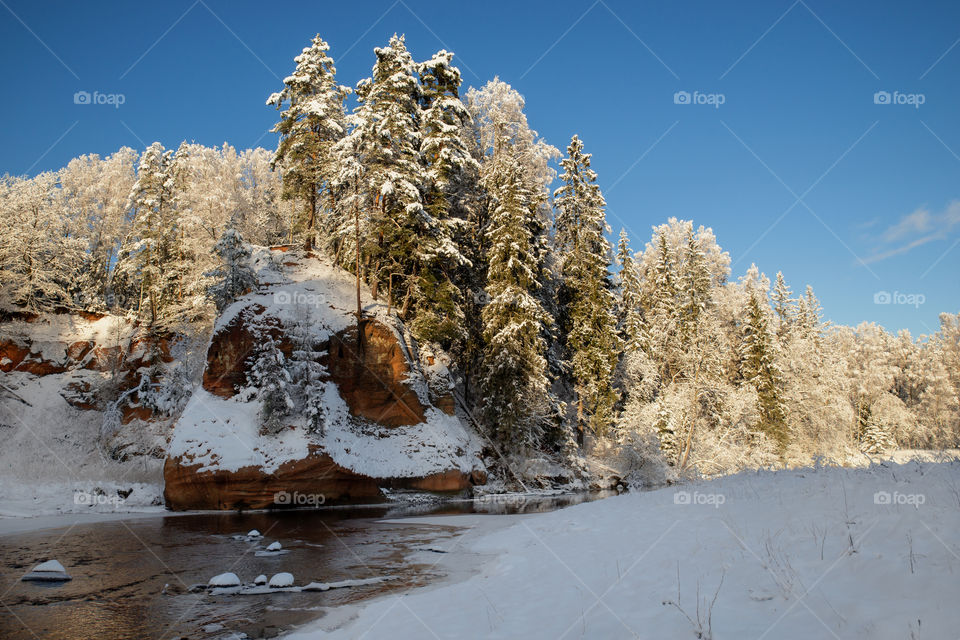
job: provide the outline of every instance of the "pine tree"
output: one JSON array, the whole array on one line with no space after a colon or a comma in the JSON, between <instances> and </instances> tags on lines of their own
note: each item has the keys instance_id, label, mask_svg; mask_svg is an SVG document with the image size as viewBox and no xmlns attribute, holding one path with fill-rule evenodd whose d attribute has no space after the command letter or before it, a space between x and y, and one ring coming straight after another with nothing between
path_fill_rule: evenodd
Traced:
<instances>
[{"instance_id":1,"label":"pine tree","mask_svg":"<svg viewBox=\"0 0 960 640\"><path fill-rule=\"evenodd\" d=\"M617 256L617 264L621 267L618 276L619 288L618 325L627 350L632 351L644 348L647 340L641 306L642 292L639 271L629 243L629 239L626 230L622 229L619 236Z\"/></svg>"},{"instance_id":2,"label":"pine tree","mask_svg":"<svg viewBox=\"0 0 960 640\"><path fill-rule=\"evenodd\" d=\"M280 342L271 329L263 329L255 354L251 355L248 382L256 389L261 406L259 416L262 434L276 434L285 426L285 421L296 406L291 396L292 390L292 380L285 357L280 348Z\"/></svg>"},{"instance_id":3,"label":"pine tree","mask_svg":"<svg viewBox=\"0 0 960 640\"><path fill-rule=\"evenodd\" d=\"M659 442L660 448L666 462L672 466L676 465L679 461L682 443L679 436L676 432L672 418L664 403L660 402L655 425L654 426Z\"/></svg>"},{"instance_id":4,"label":"pine tree","mask_svg":"<svg viewBox=\"0 0 960 640\"><path fill-rule=\"evenodd\" d=\"M587 424L597 434L605 434L614 421L613 408L619 397L612 384L622 342L616 333L615 301L608 271L610 246L604 235L608 229L605 219L605 202L596 181L596 174L590 167L591 155L583 153L583 143L574 135L567 150L568 156L560 162L564 172L560 177L564 184L554 192L554 200L557 213L555 224L555 247L560 256L559 267L561 282L560 310L561 328L565 331L577 398L577 417L581 428Z\"/></svg>"},{"instance_id":5,"label":"pine tree","mask_svg":"<svg viewBox=\"0 0 960 640\"><path fill-rule=\"evenodd\" d=\"M143 154L137 172L137 179L128 201L128 208L132 213L131 230L119 253L116 274L125 285L129 293L136 297L138 314L153 324L160 319L169 296L169 281L164 272L169 255L169 237L177 232L174 226L174 185L170 171L173 153L165 150L159 142L154 142Z\"/></svg>"},{"instance_id":6,"label":"pine tree","mask_svg":"<svg viewBox=\"0 0 960 640\"><path fill-rule=\"evenodd\" d=\"M415 288L424 256L420 249L421 239L439 236L437 221L424 208L422 193L423 173L420 161L421 89L414 64L402 37L393 35L387 47L374 49L377 57L371 77L358 83L356 93L359 104L351 118L354 128L343 147L359 165L357 190L360 196L357 206L367 214L366 224L368 233L364 246L373 293L377 295L383 283L391 290L396 286L402 291L401 315L406 318L416 293Z\"/></svg>"},{"instance_id":7,"label":"pine tree","mask_svg":"<svg viewBox=\"0 0 960 640\"><path fill-rule=\"evenodd\" d=\"M462 273L471 268L473 263L464 255L460 245L465 239L465 228L473 217L479 176L479 165L467 146L463 130L471 116L459 98L460 71L451 64L453 53L440 51L429 61L418 66L422 89L423 109L420 152L426 167L424 209L434 219L436 235L421 238L421 252L422 264L418 283L415 316L410 328L418 339L434 341L446 348L466 340L464 303L456 282L466 280Z\"/></svg>"},{"instance_id":8,"label":"pine tree","mask_svg":"<svg viewBox=\"0 0 960 640\"><path fill-rule=\"evenodd\" d=\"M545 353L547 347L541 331L550 320L536 295L539 286L538 263L532 244L533 236L529 226L532 198L525 187L520 162L501 162L498 173L490 177L493 199L488 239L490 244L486 294L489 301L482 311L484 352L479 382L484 420L497 440L514 452L537 446L543 433L544 424L551 412Z\"/></svg>"},{"instance_id":9,"label":"pine tree","mask_svg":"<svg viewBox=\"0 0 960 640\"><path fill-rule=\"evenodd\" d=\"M214 251L220 258L221 262L220 266L208 274L215 281L208 289L209 294L214 301L218 312L222 312L225 307L255 287L257 283L257 278L250 266L251 248L231 223L224 232L215 246Z\"/></svg>"},{"instance_id":10,"label":"pine tree","mask_svg":"<svg viewBox=\"0 0 960 640\"><path fill-rule=\"evenodd\" d=\"M774 303L773 307L777 317L777 336L782 340L788 335L793 319L793 301L791 297L792 292L786 284L782 272L778 271L776 277L772 298Z\"/></svg>"},{"instance_id":11,"label":"pine tree","mask_svg":"<svg viewBox=\"0 0 960 640\"><path fill-rule=\"evenodd\" d=\"M685 252L680 277L681 302L679 306L679 331L682 348L688 349L695 339L698 332L701 316L706 310L711 300L711 279L699 238L694 232L691 224L685 235Z\"/></svg>"},{"instance_id":12,"label":"pine tree","mask_svg":"<svg viewBox=\"0 0 960 640\"><path fill-rule=\"evenodd\" d=\"M295 230L309 251L313 244L323 193L331 193L329 186L336 170L332 148L346 133L346 121L344 101L349 92L348 88L336 84L336 70L333 59L327 54L330 46L318 34L295 60L297 66L293 74L284 79L285 89L268 97L267 105L275 105L278 110L287 105L273 131L282 135L272 165L283 169L283 197L287 199L296 198L303 202L304 210L294 223Z\"/></svg>"},{"instance_id":13,"label":"pine tree","mask_svg":"<svg viewBox=\"0 0 960 640\"><path fill-rule=\"evenodd\" d=\"M782 398L782 375L775 361L773 342L769 331L768 312L765 300L761 302L762 293L751 287L743 328L741 355L742 376L757 390L761 421L760 429L777 443L781 456L785 453L789 438Z\"/></svg>"},{"instance_id":14,"label":"pine tree","mask_svg":"<svg viewBox=\"0 0 960 640\"><path fill-rule=\"evenodd\" d=\"M326 370L320 362L325 352L321 349L321 344L311 330L309 315L305 313L299 316L290 333L293 345L288 366L295 391L295 402L299 413L305 417L307 429L324 436L325 418Z\"/></svg>"},{"instance_id":15,"label":"pine tree","mask_svg":"<svg viewBox=\"0 0 960 640\"><path fill-rule=\"evenodd\" d=\"M675 260L668 244L665 231L661 230L656 237L655 255L652 278L652 293L647 295L646 306L649 336L648 347L650 356L660 362L660 379L671 380L679 365L677 290L675 267Z\"/></svg>"}]
</instances>

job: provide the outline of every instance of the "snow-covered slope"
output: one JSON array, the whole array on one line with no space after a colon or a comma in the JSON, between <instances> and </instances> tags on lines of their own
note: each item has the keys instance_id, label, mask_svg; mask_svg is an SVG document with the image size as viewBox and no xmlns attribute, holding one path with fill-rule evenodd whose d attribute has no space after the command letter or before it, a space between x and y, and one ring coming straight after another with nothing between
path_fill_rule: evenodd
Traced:
<instances>
[{"instance_id":1,"label":"snow-covered slope","mask_svg":"<svg viewBox=\"0 0 960 640\"><path fill-rule=\"evenodd\" d=\"M458 582L387 596L338 619L348 623L331 631L324 619L289 637L293 640L324 638L671 638L760 639L861 638L866 639L955 638L960 627L960 463L890 464L855 470L828 468L742 474L710 482L612 498L542 515L445 518L438 522L470 526L448 553L432 558L453 573L479 558L486 559L477 574ZM514 526L477 536L475 532L488 528L489 518L514 519Z\"/></svg>"}]
</instances>

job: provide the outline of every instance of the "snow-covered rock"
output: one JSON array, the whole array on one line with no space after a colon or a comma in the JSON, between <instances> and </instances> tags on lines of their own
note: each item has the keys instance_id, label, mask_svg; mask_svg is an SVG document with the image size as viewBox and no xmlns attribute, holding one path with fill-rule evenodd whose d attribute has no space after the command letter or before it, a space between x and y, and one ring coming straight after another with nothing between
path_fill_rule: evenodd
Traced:
<instances>
[{"instance_id":1,"label":"snow-covered rock","mask_svg":"<svg viewBox=\"0 0 960 640\"><path fill-rule=\"evenodd\" d=\"M239 577L235 573L229 572L219 574L211 578L208 583L208 586L213 587L237 587L241 585Z\"/></svg>"},{"instance_id":2,"label":"snow-covered rock","mask_svg":"<svg viewBox=\"0 0 960 640\"><path fill-rule=\"evenodd\" d=\"M358 349L354 277L332 265L328 258L289 249L274 280L228 306L216 323L207 355L203 386L192 395L174 429L165 467L165 498L170 509L313 507L334 502L370 501L381 497L379 485L434 491L460 491L485 481L486 473L480 455L482 444L476 433L453 414L453 403L438 400L450 397L451 382L442 379L445 368L435 364L425 372L404 328L395 316L363 290L364 318L359 330L362 349ZM293 332L310 334L319 351L314 362L326 372L313 396L322 402L323 435L310 430L305 410L295 410L277 433L261 433L259 391L252 382L250 353L269 336L283 354L291 352Z\"/></svg>"},{"instance_id":3,"label":"snow-covered rock","mask_svg":"<svg viewBox=\"0 0 960 640\"><path fill-rule=\"evenodd\" d=\"M280 542L276 541L267 546L269 547L265 550L270 551L277 551L281 550L282 546Z\"/></svg>"},{"instance_id":4,"label":"snow-covered rock","mask_svg":"<svg viewBox=\"0 0 960 640\"><path fill-rule=\"evenodd\" d=\"M22 581L37 581L54 582L67 581L72 579L60 562L54 559L52 559L36 565L33 570L21 578Z\"/></svg>"},{"instance_id":5,"label":"snow-covered rock","mask_svg":"<svg viewBox=\"0 0 960 640\"><path fill-rule=\"evenodd\" d=\"M254 580L254 584L257 585L266 585L268 581L267 576L263 574L259 574Z\"/></svg>"},{"instance_id":6,"label":"snow-covered rock","mask_svg":"<svg viewBox=\"0 0 960 640\"><path fill-rule=\"evenodd\" d=\"M269 581L269 586L272 588L284 588L293 586L294 582L294 577L291 573L285 572L281 572L272 576Z\"/></svg>"}]
</instances>

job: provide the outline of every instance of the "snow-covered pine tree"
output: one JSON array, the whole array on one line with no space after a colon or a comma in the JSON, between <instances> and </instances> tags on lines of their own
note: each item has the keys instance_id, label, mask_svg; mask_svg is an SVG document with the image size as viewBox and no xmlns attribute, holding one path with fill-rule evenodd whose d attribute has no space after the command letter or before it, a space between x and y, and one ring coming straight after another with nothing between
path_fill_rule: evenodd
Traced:
<instances>
[{"instance_id":1,"label":"snow-covered pine tree","mask_svg":"<svg viewBox=\"0 0 960 640\"><path fill-rule=\"evenodd\" d=\"M422 197L423 173L420 157L421 90L415 64L406 48L403 37L393 35L388 46L375 49L377 58L371 77L358 83L356 93L359 104L351 118L354 128L344 146L360 165L359 185L360 207L366 214L370 236L364 244L368 267L367 272L374 294L378 294L381 286L400 290L391 296L399 300L400 314L406 318L414 299L417 279L424 257L421 251L421 239L439 236L437 221L424 209Z\"/></svg>"},{"instance_id":2,"label":"snow-covered pine tree","mask_svg":"<svg viewBox=\"0 0 960 640\"><path fill-rule=\"evenodd\" d=\"M557 212L555 223L555 248L559 255L560 289L560 324L565 333L577 400L577 418L581 429L587 426L599 435L605 435L615 418L613 408L618 399L613 380L621 349L621 342L616 330L615 300L610 280L609 267L611 248L604 234L609 230L605 218L605 202L596 180L596 174L590 167L591 155L584 153L582 141L575 135L567 149L568 156L560 162L564 172L560 177L564 184L554 192L554 202Z\"/></svg>"},{"instance_id":3,"label":"snow-covered pine tree","mask_svg":"<svg viewBox=\"0 0 960 640\"><path fill-rule=\"evenodd\" d=\"M208 274L215 282L208 287L208 291L216 306L218 312L222 312L225 307L255 287L258 279L250 266L251 249L239 231L234 228L232 221L214 247L214 251L220 258L220 266Z\"/></svg>"},{"instance_id":4,"label":"snow-covered pine tree","mask_svg":"<svg viewBox=\"0 0 960 640\"><path fill-rule=\"evenodd\" d=\"M490 244L486 294L489 301L482 311L485 345L479 383L484 421L494 438L515 453L539 445L545 423L552 412L542 327L551 321L536 295L539 285L538 262L529 225L532 199L524 183L523 169L519 162L501 161L497 172L489 176L492 200L490 225L487 235Z\"/></svg>"},{"instance_id":5,"label":"snow-covered pine tree","mask_svg":"<svg viewBox=\"0 0 960 640\"><path fill-rule=\"evenodd\" d=\"M658 403L658 407L656 422L654 426L659 442L660 448L665 461L671 466L677 465L679 461L682 445L681 439L677 433L672 418L668 409L662 401Z\"/></svg>"},{"instance_id":6,"label":"snow-covered pine tree","mask_svg":"<svg viewBox=\"0 0 960 640\"><path fill-rule=\"evenodd\" d=\"M757 390L760 418L760 429L777 443L780 455L784 455L789 438L782 398L782 374L775 360L774 346L769 327L769 311L764 291L758 291L756 284L748 283L748 303L742 327L741 364L743 378Z\"/></svg>"},{"instance_id":7,"label":"snow-covered pine tree","mask_svg":"<svg viewBox=\"0 0 960 640\"><path fill-rule=\"evenodd\" d=\"M288 365L295 391L293 395L297 412L304 416L308 429L323 436L325 423L324 403L327 386L325 382L326 370L319 361L325 353L321 348L321 343L311 329L310 315L304 310L297 314L297 319L290 331L292 347Z\"/></svg>"},{"instance_id":8,"label":"snow-covered pine tree","mask_svg":"<svg viewBox=\"0 0 960 640\"><path fill-rule=\"evenodd\" d=\"M794 321L793 312L794 305L791 297L792 293L785 281L782 272L778 271L776 277L772 295L773 304L773 308L777 318L776 334L781 341L785 339L789 332L793 321Z\"/></svg>"},{"instance_id":9,"label":"snow-covered pine tree","mask_svg":"<svg viewBox=\"0 0 960 640\"><path fill-rule=\"evenodd\" d=\"M285 357L280 347L280 343L271 328L264 328L261 333L257 349L251 357L249 364L248 382L258 390L257 395L261 405L259 417L260 421L260 430L262 434L276 434L285 426L285 420L296 407L292 397L292 380Z\"/></svg>"},{"instance_id":10,"label":"snow-covered pine tree","mask_svg":"<svg viewBox=\"0 0 960 640\"><path fill-rule=\"evenodd\" d=\"M139 315L153 325L160 319L167 301L166 279L164 272L169 255L168 237L177 230L170 228L173 221L174 196L170 168L173 152L165 150L159 142L155 142L143 152L137 172L137 178L128 201L128 208L132 216L131 229L119 252L115 275L121 288L136 301L135 307Z\"/></svg>"},{"instance_id":11,"label":"snow-covered pine tree","mask_svg":"<svg viewBox=\"0 0 960 640\"><path fill-rule=\"evenodd\" d=\"M463 294L458 284L470 280L465 274L473 265L460 248L471 234L467 228L475 217L472 210L477 206L477 195L480 167L467 145L464 130L471 116L459 97L461 78L459 70L450 63L454 54L441 50L430 60L418 66L422 90L421 157L426 166L424 207L435 222L436 235L421 238L422 264L418 283L415 315L411 328L418 339L434 341L449 349L456 342L462 344L466 339Z\"/></svg>"},{"instance_id":12,"label":"snow-covered pine tree","mask_svg":"<svg viewBox=\"0 0 960 640\"><path fill-rule=\"evenodd\" d=\"M666 237L666 231L661 229L656 236L655 254L652 277L652 290L646 294L646 315L648 322L648 347L650 356L660 364L660 380L671 380L679 367L678 312L676 300L677 292L676 256L671 250Z\"/></svg>"},{"instance_id":13,"label":"snow-covered pine tree","mask_svg":"<svg viewBox=\"0 0 960 640\"><path fill-rule=\"evenodd\" d=\"M618 275L618 290L619 294L618 309L618 326L625 345L626 350L631 351L642 349L646 343L646 332L641 304L642 292L639 271L631 248L626 230L622 229L619 236L616 261L620 268Z\"/></svg>"},{"instance_id":14,"label":"snow-covered pine tree","mask_svg":"<svg viewBox=\"0 0 960 640\"><path fill-rule=\"evenodd\" d=\"M681 299L678 307L679 317L679 335L682 349L687 350L694 343L698 334L701 317L711 302L712 282L700 238L693 230L691 223L685 234L685 243L682 263L680 271L680 285L678 293Z\"/></svg>"},{"instance_id":15,"label":"snow-covered pine tree","mask_svg":"<svg viewBox=\"0 0 960 640\"><path fill-rule=\"evenodd\" d=\"M280 120L272 130L282 135L272 165L281 168L283 175L283 198L297 199L304 203L302 213L294 222L294 231L308 250L313 246L323 193L331 193L328 186L337 169L332 148L346 133L346 118L343 103L350 90L336 83L334 60L327 54L330 46L317 34L310 43L294 60L297 66L293 74L284 79L285 88L267 98L267 103L282 111ZM330 210L335 210L331 201Z\"/></svg>"}]
</instances>

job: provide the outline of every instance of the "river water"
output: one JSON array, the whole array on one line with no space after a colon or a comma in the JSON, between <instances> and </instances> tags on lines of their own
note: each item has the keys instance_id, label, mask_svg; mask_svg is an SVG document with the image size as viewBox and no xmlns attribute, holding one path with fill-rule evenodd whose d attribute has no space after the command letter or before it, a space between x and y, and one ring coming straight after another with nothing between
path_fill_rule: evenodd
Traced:
<instances>
[{"instance_id":1,"label":"river water","mask_svg":"<svg viewBox=\"0 0 960 640\"><path fill-rule=\"evenodd\" d=\"M597 493L545 497L493 496L483 501L461 501L415 505L243 513L205 513L116 520L0 536L0 637L4 640L52 639L91 640L206 638L271 638L322 615L331 608L389 592L424 585L442 576L430 557L424 562L423 548L451 548L461 528L382 520L414 516L474 513L511 513L547 511L610 495ZM297 585L388 576L395 578L378 584L316 592L214 596L204 591L191 593L190 588L226 571L236 573L245 584L260 574L293 573ZM41 560L58 559L74 579L63 583L20 582L20 578ZM267 557L256 554L272 541L279 541L288 553ZM243 535L256 528L264 538L250 541Z\"/></svg>"}]
</instances>

